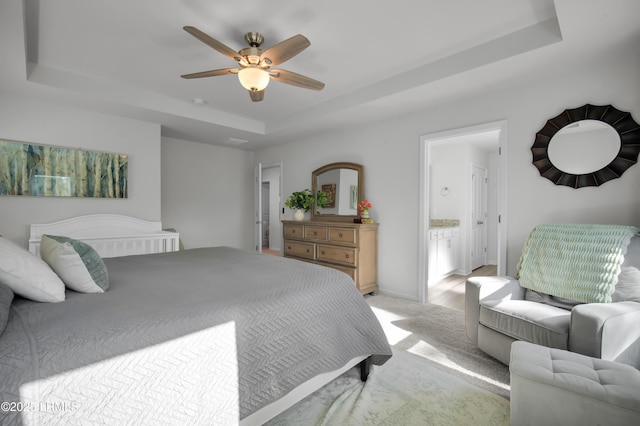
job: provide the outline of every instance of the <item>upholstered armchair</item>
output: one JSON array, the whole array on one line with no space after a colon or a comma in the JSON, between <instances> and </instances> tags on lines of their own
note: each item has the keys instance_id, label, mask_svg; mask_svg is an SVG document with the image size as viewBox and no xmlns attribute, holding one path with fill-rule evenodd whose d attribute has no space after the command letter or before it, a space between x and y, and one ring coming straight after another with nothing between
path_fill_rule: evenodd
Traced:
<instances>
[{"instance_id":1,"label":"upholstered armchair","mask_svg":"<svg viewBox=\"0 0 640 426\"><path fill-rule=\"evenodd\" d=\"M620 238L613 245L601 244L600 231L609 227L596 226L587 230L587 247L575 247L573 236L560 233L555 225L545 229L543 225L533 231L523 251L518 267L518 277L475 277L467 279L465 293L465 321L467 337L483 351L504 363L509 364L512 341L519 340L578 353L589 356L628 364L640 370L640 236L637 228L627 227L629 234ZM553 236L551 244L535 242L535 234L539 228ZM591 279L595 287L585 292L600 291L599 295L584 295L585 289L580 287ZM552 282L542 292L537 286L540 281ZM608 252L599 257L597 252L600 245L605 245ZM570 234L577 229L572 225L567 225ZM577 227L583 234L584 224ZM558 242L563 239L571 243Z\"/></svg>"}]
</instances>

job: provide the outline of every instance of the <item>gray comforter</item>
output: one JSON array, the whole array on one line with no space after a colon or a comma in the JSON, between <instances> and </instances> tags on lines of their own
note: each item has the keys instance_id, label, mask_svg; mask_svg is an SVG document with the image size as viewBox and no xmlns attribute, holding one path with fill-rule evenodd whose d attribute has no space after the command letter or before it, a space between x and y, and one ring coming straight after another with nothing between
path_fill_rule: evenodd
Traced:
<instances>
[{"instance_id":1,"label":"gray comforter","mask_svg":"<svg viewBox=\"0 0 640 426\"><path fill-rule=\"evenodd\" d=\"M83 294L67 291L67 301L54 304L38 303L17 298L12 305L8 327L0 338L0 400L15 403L0 412L0 424L59 425L82 424L233 424L319 373L334 370L356 356L373 355L374 364L381 364L390 357L391 351L380 325L368 305L345 274L326 268L285 258L258 255L224 247L218 247L169 253L105 259L110 275L110 290L103 294Z\"/></svg>"}]
</instances>

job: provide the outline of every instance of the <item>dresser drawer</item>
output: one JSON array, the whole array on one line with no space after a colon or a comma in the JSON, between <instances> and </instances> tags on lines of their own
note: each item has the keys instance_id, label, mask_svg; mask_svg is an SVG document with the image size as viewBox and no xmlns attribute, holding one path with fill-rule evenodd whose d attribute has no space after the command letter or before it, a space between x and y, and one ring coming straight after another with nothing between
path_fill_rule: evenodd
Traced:
<instances>
[{"instance_id":1,"label":"dresser drawer","mask_svg":"<svg viewBox=\"0 0 640 426\"><path fill-rule=\"evenodd\" d=\"M320 262L317 264L327 267L341 271L345 273L350 276L353 281L355 282L356 278L356 269L352 267L338 265Z\"/></svg>"},{"instance_id":2,"label":"dresser drawer","mask_svg":"<svg viewBox=\"0 0 640 426\"><path fill-rule=\"evenodd\" d=\"M318 250L317 259L320 261L331 262L335 262L347 265L356 265L356 249L354 248L343 247L324 245L318 245Z\"/></svg>"},{"instance_id":3,"label":"dresser drawer","mask_svg":"<svg viewBox=\"0 0 640 426\"><path fill-rule=\"evenodd\" d=\"M355 229L335 228L329 228L329 241L334 242L349 244L356 245L357 239L357 234Z\"/></svg>"},{"instance_id":4,"label":"dresser drawer","mask_svg":"<svg viewBox=\"0 0 640 426\"><path fill-rule=\"evenodd\" d=\"M378 224L367 224L344 222L339 222L331 220L293 221L285 220L282 227L283 233L283 256L320 265L344 272L353 280L355 286L360 293L365 294L374 292L378 290ZM436 228L435 233L435 240L438 236Z\"/></svg>"},{"instance_id":5,"label":"dresser drawer","mask_svg":"<svg viewBox=\"0 0 640 426\"><path fill-rule=\"evenodd\" d=\"M298 225L289 224L285 224L283 229L284 237L286 238L303 239L304 237L304 227L302 224Z\"/></svg>"},{"instance_id":6,"label":"dresser drawer","mask_svg":"<svg viewBox=\"0 0 640 426\"><path fill-rule=\"evenodd\" d=\"M298 257L313 260L315 260L316 256L316 252L315 251L316 247L314 243L299 242L287 240L285 243L285 256Z\"/></svg>"},{"instance_id":7,"label":"dresser drawer","mask_svg":"<svg viewBox=\"0 0 640 426\"><path fill-rule=\"evenodd\" d=\"M306 225L304 228L304 237L306 240L323 241L327 241L327 228L323 226L317 226Z\"/></svg>"}]
</instances>

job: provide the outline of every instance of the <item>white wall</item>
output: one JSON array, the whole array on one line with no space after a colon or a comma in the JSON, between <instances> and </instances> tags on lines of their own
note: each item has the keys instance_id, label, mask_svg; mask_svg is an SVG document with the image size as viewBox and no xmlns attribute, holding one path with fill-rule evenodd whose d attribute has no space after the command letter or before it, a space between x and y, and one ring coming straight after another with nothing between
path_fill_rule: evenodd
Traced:
<instances>
[{"instance_id":1,"label":"white wall","mask_svg":"<svg viewBox=\"0 0 640 426\"><path fill-rule=\"evenodd\" d=\"M430 215L431 219L455 219L463 221L466 217L469 202L467 178L470 172L470 164L467 157L468 148L467 144L432 143L429 157L431 172L431 211ZM441 195L444 187L448 189L446 196Z\"/></svg>"},{"instance_id":2,"label":"white wall","mask_svg":"<svg viewBox=\"0 0 640 426\"><path fill-rule=\"evenodd\" d=\"M361 163L366 167L366 196L373 204L372 217L380 223L379 248L379 284L381 292L411 299L418 299L418 265L419 139L421 135L507 119L508 124L507 217L507 272L513 274L524 242L531 229L538 224L551 222L620 223L640 226L640 166L634 166L620 178L595 188L572 189L553 185L549 180L542 178L532 164L531 147L535 134L547 121L567 108L575 108L586 104L612 104L620 109L630 111L636 120L640 120L640 62L633 54L604 59L590 67L559 74L553 79L528 84L506 91L464 100L366 126L359 125L302 140L296 143L256 152L256 160L265 163L283 162L283 197L310 185L311 171L327 163L342 161Z\"/></svg>"},{"instance_id":3,"label":"white wall","mask_svg":"<svg viewBox=\"0 0 640 426\"><path fill-rule=\"evenodd\" d=\"M120 118L18 97L3 92L0 96L0 139L11 140L41 144L77 148L125 154L129 155L129 197L124 199L18 196L0 196L0 234L26 247L30 223L45 223L84 214L105 213L123 214L153 221L161 221L160 180L160 125Z\"/></svg>"},{"instance_id":4,"label":"white wall","mask_svg":"<svg viewBox=\"0 0 640 426\"><path fill-rule=\"evenodd\" d=\"M236 149L216 146L169 138L162 138L162 216L164 226L176 228L186 248L214 246L229 246L249 250L255 250L253 239L254 207L254 182L253 153Z\"/></svg>"}]
</instances>

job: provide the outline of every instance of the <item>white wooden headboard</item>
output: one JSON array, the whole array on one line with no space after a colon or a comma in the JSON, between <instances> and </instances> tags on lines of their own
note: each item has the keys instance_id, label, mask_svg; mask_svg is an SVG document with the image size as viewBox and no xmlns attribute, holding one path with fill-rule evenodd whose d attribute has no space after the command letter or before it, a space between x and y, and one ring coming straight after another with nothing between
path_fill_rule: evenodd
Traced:
<instances>
[{"instance_id":1,"label":"white wooden headboard","mask_svg":"<svg viewBox=\"0 0 640 426\"><path fill-rule=\"evenodd\" d=\"M30 228L29 251L39 257L40 240L43 234L65 236L83 241L93 247L103 258L142 254L176 251L179 249L179 233L163 231L161 222L151 222L123 215L109 214L96 214L80 216L51 223L39 224L32 224Z\"/></svg>"}]
</instances>

